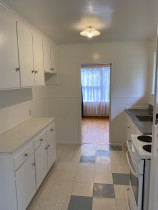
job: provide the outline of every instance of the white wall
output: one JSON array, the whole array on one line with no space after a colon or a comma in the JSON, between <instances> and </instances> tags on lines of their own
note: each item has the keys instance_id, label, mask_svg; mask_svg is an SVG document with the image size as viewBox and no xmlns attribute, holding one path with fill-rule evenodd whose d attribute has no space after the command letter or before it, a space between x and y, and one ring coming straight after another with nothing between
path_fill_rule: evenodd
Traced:
<instances>
[{"instance_id":1,"label":"white wall","mask_svg":"<svg viewBox=\"0 0 158 210\"><path fill-rule=\"evenodd\" d=\"M150 42L149 55L149 64L148 79L148 103L152 105L154 105L154 96L152 91L153 81L153 77L154 61L154 54L156 53L157 47L157 38L156 34L154 38L153 36L153 38Z\"/></svg>"},{"instance_id":2,"label":"white wall","mask_svg":"<svg viewBox=\"0 0 158 210\"><path fill-rule=\"evenodd\" d=\"M57 140L58 142L73 143L79 143L81 138L80 117L81 116L80 109L80 65L87 63L99 63L112 62L111 81L111 100L112 104L111 115L111 144L125 144L124 133L124 110L126 106L143 106L147 105L147 86L149 46L149 42L114 42L112 43L80 44L76 44L58 45L58 76L59 81L54 85L47 85L48 103L48 115L56 117Z\"/></svg>"},{"instance_id":3,"label":"white wall","mask_svg":"<svg viewBox=\"0 0 158 210\"><path fill-rule=\"evenodd\" d=\"M49 115L47 113L48 109L46 95L46 88L44 87L39 87L37 88L20 89L14 90L6 90L0 91L0 133L1 133L19 124L33 116L34 117L40 117ZM31 116L29 112L29 111L31 110Z\"/></svg>"}]
</instances>

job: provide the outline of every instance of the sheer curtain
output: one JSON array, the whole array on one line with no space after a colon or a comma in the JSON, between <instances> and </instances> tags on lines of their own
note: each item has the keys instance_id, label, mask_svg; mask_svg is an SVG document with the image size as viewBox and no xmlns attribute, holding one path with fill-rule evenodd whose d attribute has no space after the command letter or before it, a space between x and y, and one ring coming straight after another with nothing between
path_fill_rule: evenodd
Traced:
<instances>
[{"instance_id":1,"label":"sheer curtain","mask_svg":"<svg viewBox=\"0 0 158 210\"><path fill-rule=\"evenodd\" d=\"M109 102L110 84L110 64L109 66L105 65L97 65L93 66L86 65L82 65L81 68L81 84L82 88L83 106L83 116L109 116Z\"/></svg>"}]
</instances>

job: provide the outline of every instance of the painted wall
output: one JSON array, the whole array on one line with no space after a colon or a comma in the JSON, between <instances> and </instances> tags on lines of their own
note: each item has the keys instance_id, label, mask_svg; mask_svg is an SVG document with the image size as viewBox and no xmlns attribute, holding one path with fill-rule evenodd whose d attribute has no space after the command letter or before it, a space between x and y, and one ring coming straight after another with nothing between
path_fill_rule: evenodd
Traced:
<instances>
[{"instance_id":1,"label":"painted wall","mask_svg":"<svg viewBox=\"0 0 158 210\"><path fill-rule=\"evenodd\" d=\"M18 89L16 90L6 90L0 91L0 133L1 133L19 124L32 117L40 117L47 116L48 106L47 107L46 91L46 87L39 87L37 88Z\"/></svg>"},{"instance_id":2,"label":"painted wall","mask_svg":"<svg viewBox=\"0 0 158 210\"><path fill-rule=\"evenodd\" d=\"M154 105L154 101L153 88L153 80L154 68L156 67L154 63L156 61L154 57L156 55L157 45L157 36L156 36L150 41L149 56L149 64L148 79L148 103L152 105Z\"/></svg>"},{"instance_id":3,"label":"painted wall","mask_svg":"<svg viewBox=\"0 0 158 210\"><path fill-rule=\"evenodd\" d=\"M149 42L114 42L112 43L80 44L76 44L58 45L58 81L52 83L52 86L50 81L47 87L48 105L48 116L52 116L56 117L57 142L74 143L79 143L81 138L81 133L80 122L81 117L80 104L81 104L80 97L80 65L88 63L101 63L110 62L112 63L111 78L111 100L112 104L111 109L111 127L110 131L112 144L125 144L124 129L125 114L124 110L126 106L147 106L147 95L148 89L147 84L148 70L149 64L148 60L149 52Z\"/></svg>"}]
</instances>

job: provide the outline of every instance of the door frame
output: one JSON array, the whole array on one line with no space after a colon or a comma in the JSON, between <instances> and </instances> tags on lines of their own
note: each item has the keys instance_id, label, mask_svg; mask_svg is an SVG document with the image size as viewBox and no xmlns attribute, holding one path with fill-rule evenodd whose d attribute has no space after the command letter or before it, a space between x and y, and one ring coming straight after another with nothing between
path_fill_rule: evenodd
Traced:
<instances>
[{"instance_id":1,"label":"door frame","mask_svg":"<svg viewBox=\"0 0 158 210\"><path fill-rule=\"evenodd\" d=\"M112 131L111 127L112 129L111 122L112 122L111 117L111 97L112 93L111 95L112 90L111 92L112 88L112 64L111 62L108 62L104 63L90 63L94 65L95 64L109 64L110 66L110 86L109 101L109 146L112 142L112 138L111 140L112 133ZM77 143L82 144L82 120L81 105L81 65L83 65L82 63L79 68L79 105L78 110L79 108L78 112L79 110L79 142Z\"/></svg>"}]
</instances>

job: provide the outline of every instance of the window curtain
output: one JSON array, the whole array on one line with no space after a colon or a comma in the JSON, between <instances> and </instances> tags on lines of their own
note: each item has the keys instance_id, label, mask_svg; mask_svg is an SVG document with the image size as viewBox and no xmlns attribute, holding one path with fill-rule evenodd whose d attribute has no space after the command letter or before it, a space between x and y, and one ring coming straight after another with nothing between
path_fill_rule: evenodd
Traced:
<instances>
[{"instance_id":1,"label":"window curtain","mask_svg":"<svg viewBox=\"0 0 158 210\"><path fill-rule=\"evenodd\" d=\"M82 88L83 108L83 116L109 116L109 103L110 83L110 65L108 66L101 65L95 66L88 66L85 65L81 66L81 84Z\"/></svg>"}]
</instances>

